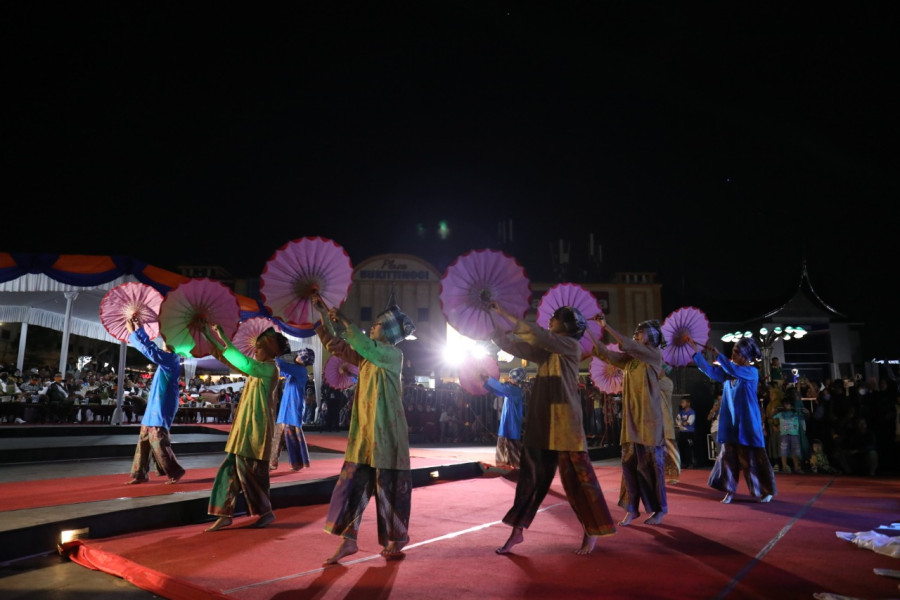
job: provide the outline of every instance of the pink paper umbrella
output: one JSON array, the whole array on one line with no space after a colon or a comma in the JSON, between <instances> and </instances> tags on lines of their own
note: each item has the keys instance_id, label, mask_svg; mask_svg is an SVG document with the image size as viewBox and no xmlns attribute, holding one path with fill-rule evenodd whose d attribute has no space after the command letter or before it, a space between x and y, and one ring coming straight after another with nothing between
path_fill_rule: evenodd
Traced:
<instances>
[{"instance_id":1,"label":"pink paper umbrella","mask_svg":"<svg viewBox=\"0 0 900 600\"><path fill-rule=\"evenodd\" d=\"M350 388L357 382L359 370L357 366L345 361L339 357L332 355L326 362L323 373L326 382L332 387L339 390L344 390Z\"/></svg>"},{"instance_id":2,"label":"pink paper umbrella","mask_svg":"<svg viewBox=\"0 0 900 600\"><path fill-rule=\"evenodd\" d=\"M489 304L495 301L521 319L530 306L531 296L530 283L523 267L512 257L500 251L486 249L470 251L460 256L448 267L441 280L440 299L442 311L449 324L461 334L474 340L487 340L493 330Z\"/></svg>"},{"instance_id":3,"label":"pink paper umbrella","mask_svg":"<svg viewBox=\"0 0 900 600\"><path fill-rule=\"evenodd\" d=\"M304 237L287 243L274 253L267 262L261 276L260 293L265 307L275 316L287 323L303 328L310 328L319 317L310 300L312 296L318 294L328 307L340 307L347 297L352 281L353 269L349 256L341 246L329 239L318 237Z\"/></svg>"},{"instance_id":4,"label":"pink paper umbrella","mask_svg":"<svg viewBox=\"0 0 900 600\"><path fill-rule=\"evenodd\" d=\"M488 355L478 356L468 355L461 363L458 369L459 382L461 387L470 394L475 395L483 395L488 393L480 374L485 373L490 377L499 378L499 365L496 359Z\"/></svg>"},{"instance_id":5,"label":"pink paper umbrella","mask_svg":"<svg viewBox=\"0 0 900 600\"><path fill-rule=\"evenodd\" d=\"M668 315L661 326L661 331L668 345L662 350L664 361L673 366L686 366L692 363L693 349L688 342L692 339L699 345L705 345L709 339L710 333L710 325L707 317L700 309L693 307L681 307Z\"/></svg>"},{"instance_id":6,"label":"pink paper umbrella","mask_svg":"<svg viewBox=\"0 0 900 600\"><path fill-rule=\"evenodd\" d=\"M280 331L280 327L273 321L264 317L253 317L243 321L239 324L232 340L233 344L244 354L249 357L255 358L255 351L257 339L263 332L270 328Z\"/></svg>"},{"instance_id":7,"label":"pink paper umbrella","mask_svg":"<svg viewBox=\"0 0 900 600\"><path fill-rule=\"evenodd\" d=\"M610 394L616 394L621 392L623 383L624 373L621 369L601 360L595 356L591 360L589 371L591 378L598 389L603 392ZM608 348L613 351L618 352L620 350L617 344L609 344Z\"/></svg>"},{"instance_id":8,"label":"pink paper umbrella","mask_svg":"<svg viewBox=\"0 0 900 600\"><path fill-rule=\"evenodd\" d=\"M162 334L167 344L173 346L179 354L202 358L212 353L212 346L203 334L209 324L218 323L229 338L233 337L240 319L240 308L236 295L223 283L206 278L195 278L177 286L167 294L161 305L159 320Z\"/></svg>"},{"instance_id":9,"label":"pink paper umbrella","mask_svg":"<svg viewBox=\"0 0 900 600\"><path fill-rule=\"evenodd\" d=\"M127 321L136 316L150 339L157 337L160 331L159 324L159 312L163 299L162 294L150 285L139 282L131 282L118 285L106 293L100 304L100 316L101 322L109 334L116 339L123 342L127 341L130 335L127 329Z\"/></svg>"},{"instance_id":10,"label":"pink paper umbrella","mask_svg":"<svg viewBox=\"0 0 900 600\"><path fill-rule=\"evenodd\" d=\"M571 306L578 309L588 321L588 331L581 337L582 358L589 356L593 349L593 341L588 333L592 334L594 339L600 340L603 333L602 325L592 319L602 311L596 298L586 289L579 285L571 283L561 283L550 288L542 297L537 310L537 324L545 328L549 327L550 318L557 309L563 306Z\"/></svg>"}]
</instances>

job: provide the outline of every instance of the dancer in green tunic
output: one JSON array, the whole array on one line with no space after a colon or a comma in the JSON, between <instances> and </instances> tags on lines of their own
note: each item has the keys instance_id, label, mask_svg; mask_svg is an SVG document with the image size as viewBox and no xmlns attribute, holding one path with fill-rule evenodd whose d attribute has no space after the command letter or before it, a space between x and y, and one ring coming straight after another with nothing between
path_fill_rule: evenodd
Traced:
<instances>
[{"instance_id":1,"label":"dancer in green tunic","mask_svg":"<svg viewBox=\"0 0 900 600\"><path fill-rule=\"evenodd\" d=\"M212 329L219 341L216 341L207 329L206 336L216 349L214 354L247 376L225 449L227 454L216 475L210 498L208 513L219 518L207 531L215 531L231 525L238 493L243 492L250 516L260 516L251 527L262 528L275 521L270 498L269 461L275 423L274 409L280 371L273 359L290 351L287 339L272 327L258 335L255 346L255 359L246 356L231 343L219 324L213 324Z\"/></svg>"},{"instance_id":2,"label":"dancer in green tunic","mask_svg":"<svg viewBox=\"0 0 900 600\"><path fill-rule=\"evenodd\" d=\"M314 297L313 304L322 315L322 323L315 329L326 349L343 360L359 367L358 383L353 402L345 460L331 498L325 530L342 538L340 546L323 564L335 564L342 558L358 551L357 537L362 516L370 497L375 496L379 545L383 546L382 555L389 559L401 557L403 548L409 541L408 532L412 484L410 467L408 426L402 401L401 373L404 362L402 352L395 345L414 332L414 325L398 306L392 306L376 317L367 336L335 308L328 309L319 297Z\"/></svg>"}]
</instances>

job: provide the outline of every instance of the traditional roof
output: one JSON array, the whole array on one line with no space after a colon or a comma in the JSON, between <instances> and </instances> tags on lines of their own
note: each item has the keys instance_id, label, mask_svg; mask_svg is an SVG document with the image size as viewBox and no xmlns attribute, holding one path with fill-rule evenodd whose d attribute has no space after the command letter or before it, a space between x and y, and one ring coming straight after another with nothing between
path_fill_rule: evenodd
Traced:
<instances>
[{"instance_id":1,"label":"traditional roof","mask_svg":"<svg viewBox=\"0 0 900 600\"><path fill-rule=\"evenodd\" d=\"M754 320L771 320L775 319L788 320L823 318L830 320L844 320L848 317L834 308L822 299L814 289L810 280L805 259L802 264L800 279L792 297L781 306Z\"/></svg>"}]
</instances>

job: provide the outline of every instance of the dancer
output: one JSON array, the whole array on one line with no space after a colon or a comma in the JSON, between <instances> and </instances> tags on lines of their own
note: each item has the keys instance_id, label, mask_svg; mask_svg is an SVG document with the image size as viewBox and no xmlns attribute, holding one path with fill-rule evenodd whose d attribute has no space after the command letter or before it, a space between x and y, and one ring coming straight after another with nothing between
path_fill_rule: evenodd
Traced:
<instances>
[{"instance_id":1,"label":"dancer","mask_svg":"<svg viewBox=\"0 0 900 600\"><path fill-rule=\"evenodd\" d=\"M316 332L326 349L343 360L359 367L358 380L353 400L345 460L331 498L324 531L341 537L341 542L334 554L325 560L324 565L337 564L340 559L358 551L357 538L362 516L370 498L375 495L378 539L383 548L381 553L387 560L403 557L402 549L409 542L408 531L411 503L412 480L410 466L408 427L402 400L401 374L403 365L403 353L396 345L414 332L415 328L411 320L394 304L376 317L367 336L353 323L335 308L328 308L319 296L314 296L311 303L322 316L322 323L316 327Z\"/></svg>"},{"instance_id":2,"label":"dancer","mask_svg":"<svg viewBox=\"0 0 900 600\"><path fill-rule=\"evenodd\" d=\"M277 470L280 454L284 446L288 451L288 456L292 471L298 471L305 467L309 467L309 452L302 426L302 416L305 406L305 392L308 375L307 367L313 364L316 353L310 348L303 348L296 355L280 356L275 359L281 375L285 377L279 412L277 417L270 461L270 470Z\"/></svg>"},{"instance_id":3,"label":"dancer","mask_svg":"<svg viewBox=\"0 0 900 600\"><path fill-rule=\"evenodd\" d=\"M139 316L136 314L126 321L126 328L129 333L128 341L158 367L152 379L146 407L142 418L140 431L131 469L131 479L125 484L136 484L148 481L150 457L154 459L157 473L167 477L167 484L175 484L185 475L185 469L179 464L171 445L170 430L179 406L179 379L181 372L181 359L171 346L161 349L150 339L140 322Z\"/></svg>"},{"instance_id":4,"label":"dancer","mask_svg":"<svg viewBox=\"0 0 900 600\"><path fill-rule=\"evenodd\" d=\"M508 383L504 384L485 373L481 374L485 389L491 393L504 398L500 419L496 452L496 466L514 470L519 468L520 464L523 400L522 385L526 377L525 369L518 367L510 370L508 377Z\"/></svg>"},{"instance_id":5,"label":"dancer","mask_svg":"<svg viewBox=\"0 0 900 600\"><path fill-rule=\"evenodd\" d=\"M667 499L665 483L665 462L666 454L665 421L663 417L663 396L660 386L660 376L663 371L661 349L665 344L659 322L655 320L644 321L638 324L630 340L608 325L602 312L594 318L618 342L621 352L610 351L601 340L595 340L595 356L623 370L621 446L624 492L618 504L627 512L618 525L627 526L639 515L638 507L641 502L652 515L643 522L652 525L660 524L667 511Z\"/></svg>"},{"instance_id":6,"label":"dancer","mask_svg":"<svg viewBox=\"0 0 900 600\"><path fill-rule=\"evenodd\" d=\"M709 477L708 486L726 493L721 503L730 504L736 492L740 474L743 471L750 493L764 503L770 502L776 493L774 473L766 451L762 421L757 395L759 371L752 363L761 359L760 349L753 338L743 336L733 347L730 360L716 350L718 366L710 365L700 350L707 348L692 340L688 341L694 351L693 359L698 368L711 379L723 384L723 393L720 408L717 441L721 448Z\"/></svg>"},{"instance_id":7,"label":"dancer","mask_svg":"<svg viewBox=\"0 0 900 600\"><path fill-rule=\"evenodd\" d=\"M567 498L583 528L583 538L577 554L591 554L598 537L614 534L616 529L587 451L587 443L582 420L583 413L578 388L578 370L582 352L579 340L585 332L587 324L581 312L570 306L560 307L552 314L548 330L518 318L494 301L489 313L494 324L493 340L502 350L538 364L527 407L526 424L520 460L520 471L513 504L502 520L513 529L504 545L496 549L497 554L508 554L515 545L524 541L524 530L529 527L548 491L558 469ZM506 319L513 327L499 327L494 313Z\"/></svg>"},{"instance_id":8,"label":"dancer","mask_svg":"<svg viewBox=\"0 0 900 600\"><path fill-rule=\"evenodd\" d=\"M664 470L667 484L678 484L681 470L681 460L675 433L674 416L671 400L674 389L674 383L670 377L671 366L663 362L663 369L660 373L660 391L662 395L662 412L664 421L666 452Z\"/></svg>"},{"instance_id":9,"label":"dancer","mask_svg":"<svg viewBox=\"0 0 900 600\"><path fill-rule=\"evenodd\" d=\"M220 324L212 324L211 329L219 340L213 339L208 326L204 334L212 344L214 356L226 361L234 368L247 376L225 448L226 455L217 472L209 500L208 514L218 517L217 521L205 531L217 531L232 524L237 494L242 491L250 515L259 517L250 527L263 528L275 520L270 498L269 463L275 421L273 411L280 372L274 361L275 357L288 353L290 349L287 339L271 327L262 332L256 339L253 359L246 356L227 338Z\"/></svg>"}]
</instances>

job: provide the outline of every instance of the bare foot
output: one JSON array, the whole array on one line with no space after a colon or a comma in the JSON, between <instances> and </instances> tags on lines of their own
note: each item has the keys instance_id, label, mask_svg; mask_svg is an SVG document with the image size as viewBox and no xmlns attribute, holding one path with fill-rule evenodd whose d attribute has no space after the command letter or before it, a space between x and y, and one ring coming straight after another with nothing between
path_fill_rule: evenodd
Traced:
<instances>
[{"instance_id":1,"label":"bare foot","mask_svg":"<svg viewBox=\"0 0 900 600\"><path fill-rule=\"evenodd\" d=\"M773 498L774 497L770 494L769 494L759 499L761 500L758 500L762 503L770 503Z\"/></svg>"},{"instance_id":2,"label":"bare foot","mask_svg":"<svg viewBox=\"0 0 900 600\"><path fill-rule=\"evenodd\" d=\"M505 554L511 551L512 547L524 540L523 527L513 527L512 532L504 545L494 551L498 554Z\"/></svg>"},{"instance_id":3,"label":"bare foot","mask_svg":"<svg viewBox=\"0 0 900 600\"><path fill-rule=\"evenodd\" d=\"M144 479L132 478L132 479L124 483L127 485L130 485L144 483L148 481Z\"/></svg>"},{"instance_id":4,"label":"bare foot","mask_svg":"<svg viewBox=\"0 0 900 600\"><path fill-rule=\"evenodd\" d=\"M635 512L635 513L628 512L623 519L619 521L618 525L623 526L629 526L633 519L638 518L639 513Z\"/></svg>"},{"instance_id":5,"label":"bare foot","mask_svg":"<svg viewBox=\"0 0 900 600\"><path fill-rule=\"evenodd\" d=\"M649 518L644 521L645 524L652 525L656 525L662 522L665 513L661 512L654 512Z\"/></svg>"},{"instance_id":6,"label":"bare foot","mask_svg":"<svg viewBox=\"0 0 900 600\"><path fill-rule=\"evenodd\" d=\"M210 527L205 530L206 532L210 532L219 530L232 524L232 518L223 516L218 518L216 522Z\"/></svg>"},{"instance_id":7,"label":"bare foot","mask_svg":"<svg viewBox=\"0 0 900 600\"><path fill-rule=\"evenodd\" d=\"M583 540L581 548L575 551L576 554L582 555L586 555L591 553L595 546L597 536L585 534Z\"/></svg>"},{"instance_id":8,"label":"bare foot","mask_svg":"<svg viewBox=\"0 0 900 600\"><path fill-rule=\"evenodd\" d=\"M729 504L733 501L734 493L728 492L726 495L720 502L724 504Z\"/></svg>"},{"instance_id":9,"label":"bare foot","mask_svg":"<svg viewBox=\"0 0 900 600\"><path fill-rule=\"evenodd\" d=\"M383 548L380 554L389 560L400 558L404 556L402 549L406 544L403 542L389 542L389 544Z\"/></svg>"},{"instance_id":10,"label":"bare foot","mask_svg":"<svg viewBox=\"0 0 900 600\"><path fill-rule=\"evenodd\" d=\"M184 472L182 474L176 477L172 477L168 479L165 483L168 484L175 484L179 482L182 478L184 476Z\"/></svg>"},{"instance_id":11,"label":"bare foot","mask_svg":"<svg viewBox=\"0 0 900 600\"><path fill-rule=\"evenodd\" d=\"M357 541L349 538L342 538L341 544L334 554L323 562L324 565L337 564L340 559L358 552Z\"/></svg>"},{"instance_id":12,"label":"bare foot","mask_svg":"<svg viewBox=\"0 0 900 600\"><path fill-rule=\"evenodd\" d=\"M274 513L270 511L270 512L260 516L251 526L253 528L264 528L276 520Z\"/></svg>"}]
</instances>

